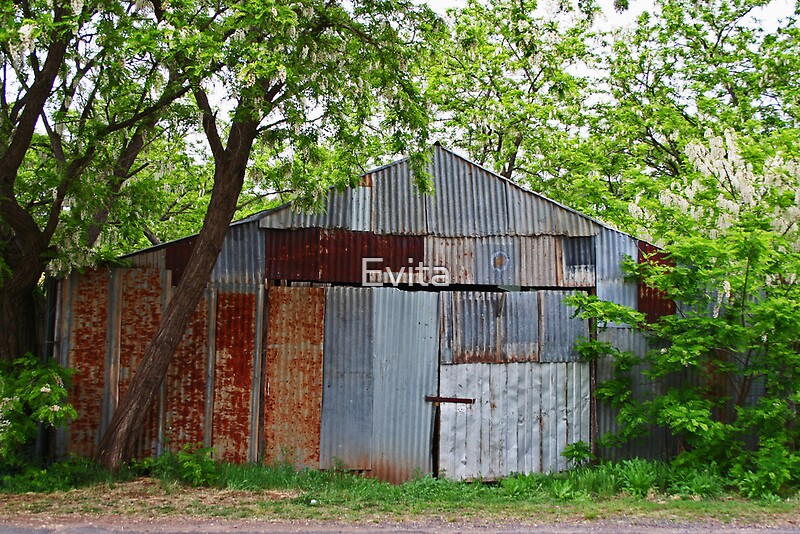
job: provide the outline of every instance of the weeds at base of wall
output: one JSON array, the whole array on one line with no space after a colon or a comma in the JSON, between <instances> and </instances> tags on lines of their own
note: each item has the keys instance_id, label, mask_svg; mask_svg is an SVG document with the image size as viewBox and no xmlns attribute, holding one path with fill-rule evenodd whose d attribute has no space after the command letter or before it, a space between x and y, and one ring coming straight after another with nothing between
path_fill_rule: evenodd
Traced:
<instances>
[{"instance_id":1,"label":"weeds at base of wall","mask_svg":"<svg viewBox=\"0 0 800 534\"><path fill-rule=\"evenodd\" d=\"M734 497L739 492L736 484L722 477L714 465L696 468L635 459L576 468L562 473L515 475L495 483L473 482L456 482L424 476L400 485L393 485L363 476L340 471L299 470L288 464L266 466L254 464L238 465L216 462L212 456L212 450L196 446L187 446L177 452L168 452L157 458L135 462L116 474L112 474L85 460L73 460L54 464L45 469L32 467L20 472L0 476L0 492L11 493L64 491L78 487L100 484L113 485L142 475L158 479L166 493L177 485L249 492L268 490L286 490L299 494L294 503L313 507L334 502L357 508L400 505L419 509L434 503L464 506L483 503L513 503L517 502L554 503L610 499L624 497L650 501L662 499L710 500ZM762 499L744 494L755 502L775 503L782 500L769 495Z\"/></svg>"}]
</instances>

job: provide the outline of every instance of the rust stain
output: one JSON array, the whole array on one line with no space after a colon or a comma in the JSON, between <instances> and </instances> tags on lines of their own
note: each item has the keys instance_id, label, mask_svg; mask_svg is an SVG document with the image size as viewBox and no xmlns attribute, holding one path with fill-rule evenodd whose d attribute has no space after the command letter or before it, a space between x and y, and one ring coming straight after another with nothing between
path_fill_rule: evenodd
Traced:
<instances>
[{"instance_id":1,"label":"rust stain","mask_svg":"<svg viewBox=\"0 0 800 534\"><path fill-rule=\"evenodd\" d=\"M674 301L670 300L663 292L639 282L638 285L638 311L645 313L647 322L654 323L661 317L674 314L676 310ZM638 258L639 263L649 262L658 265L670 266L674 264L664 255L658 247L642 241L638 241L638 247L639 251Z\"/></svg>"},{"instance_id":2,"label":"rust stain","mask_svg":"<svg viewBox=\"0 0 800 534\"><path fill-rule=\"evenodd\" d=\"M293 288L271 287L268 294L269 302L265 405L264 413L265 444L264 459L265 463L288 462L298 467L318 468L320 464L320 439L323 372L323 352L325 293L323 288Z\"/></svg>"},{"instance_id":3,"label":"rust stain","mask_svg":"<svg viewBox=\"0 0 800 534\"><path fill-rule=\"evenodd\" d=\"M341 230L304 229L300 230L266 230L267 250L266 266L267 278L274 280L296 280L347 283L360 283L362 279L362 258L383 258L380 269L389 268L395 272L424 261L424 238L420 236L377 235L372 233Z\"/></svg>"},{"instance_id":4,"label":"rust stain","mask_svg":"<svg viewBox=\"0 0 800 534\"><path fill-rule=\"evenodd\" d=\"M217 302L216 337L215 396L213 419L213 443L220 459L235 463L247 462L250 436L250 421L255 333L256 295L248 293L219 293Z\"/></svg>"},{"instance_id":5,"label":"rust stain","mask_svg":"<svg viewBox=\"0 0 800 534\"><path fill-rule=\"evenodd\" d=\"M206 352L208 340L208 302L203 298L195 311L168 370L167 376L166 421L167 426L166 435L168 447L172 450L178 450L186 444L202 443L204 439L203 429L206 376Z\"/></svg>"},{"instance_id":6,"label":"rust stain","mask_svg":"<svg viewBox=\"0 0 800 534\"><path fill-rule=\"evenodd\" d=\"M118 386L119 400L123 398L137 369L142 362L145 350L154 336L160 324L162 313L163 293L161 271L154 269L127 269L118 271L123 278L120 300L121 311L120 320L120 343L119 364L120 374ZM137 453L139 457L151 455L155 451L158 409L158 405L155 401L148 410L143 422L137 445Z\"/></svg>"},{"instance_id":7,"label":"rust stain","mask_svg":"<svg viewBox=\"0 0 800 534\"><path fill-rule=\"evenodd\" d=\"M69 355L70 367L75 370L69 399L78 413L78 418L71 423L69 430L68 449L70 453L84 457L92 456L95 451L102 409L103 385L105 374L107 319L108 283L109 277L107 271L91 270L78 277L73 306L73 324Z\"/></svg>"}]
</instances>

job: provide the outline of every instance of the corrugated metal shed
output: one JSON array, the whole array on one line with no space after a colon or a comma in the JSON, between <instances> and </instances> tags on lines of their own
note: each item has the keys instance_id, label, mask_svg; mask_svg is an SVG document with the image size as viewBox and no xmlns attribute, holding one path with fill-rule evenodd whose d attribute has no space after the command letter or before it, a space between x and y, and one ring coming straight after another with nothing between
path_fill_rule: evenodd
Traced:
<instances>
[{"instance_id":1,"label":"corrugated metal shed","mask_svg":"<svg viewBox=\"0 0 800 534\"><path fill-rule=\"evenodd\" d=\"M427 197L416 192L408 159L365 173L359 186L331 193L321 214L294 213L290 204L231 224L206 291L168 372L159 401L143 421L142 451L159 451L166 437L171 447L200 441L215 448L218 458L234 461L290 462L298 466L355 469L393 482L440 469L447 478L497 478L516 472L551 471L567 467L561 452L569 442L590 440L590 364L580 361L573 346L578 337L590 335L587 322L575 318L563 299L580 289L644 309L651 315L669 311L660 296L626 281L617 262L626 254L639 260L648 246L557 203L522 188L440 146L434 146L429 167L437 194ZM70 449L88 456L141 358L142 340L150 337L189 260L195 236L127 256L135 269L72 277L63 284L59 331L61 357L83 373L74 388L79 409L87 418L72 425L67 441ZM450 288L429 287L430 277L408 276L408 268L449 268ZM399 284L403 289L361 287L365 258L382 258L370 264L373 281ZM600 432L614 428L616 414L601 405L595 414ZM622 324L603 334L645 350ZM609 372L608 362L597 362L595 371L600 378ZM648 395L647 380L636 381L637 394ZM104 376L102 389L86 375ZM654 438L647 446L659 447L665 444Z\"/></svg>"}]
</instances>

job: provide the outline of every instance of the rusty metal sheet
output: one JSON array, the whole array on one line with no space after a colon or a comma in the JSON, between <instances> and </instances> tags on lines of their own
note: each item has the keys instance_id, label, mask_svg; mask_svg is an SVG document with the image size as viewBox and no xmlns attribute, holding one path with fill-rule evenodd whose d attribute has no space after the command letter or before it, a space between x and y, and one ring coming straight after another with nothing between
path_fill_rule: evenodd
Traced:
<instances>
[{"instance_id":1,"label":"rusty metal sheet","mask_svg":"<svg viewBox=\"0 0 800 534\"><path fill-rule=\"evenodd\" d=\"M301 280L314 281L319 280L320 266L320 229L300 229L298 230L265 230L266 248L266 277L271 280Z\"/></svg>"},{"instance_id":2,"label":"rusty metal sheet","mask_svg":"<svg viewBox=\"0 0 800 534\"><path fill-rule=\"evenodd\" d=\"M539 309L538 292L441 292L442 322L440 352L442 363L448 364L471 363L497 363L506 362L539 361Z\"/></svg>"},{"instance_id":3,"label":"rusty metal sheet","mask_svg":"<svg viewBox=\"0 0 800 534\"><path fill-rule=\"evenodd\" d=\"M172 272L172 284L177 287L187 266L196 240L196 236L186 238L162 245L161 247L164 252L164 267Z\"/></svg>"},{"instance_id":4,"label":"rusty metal sheet","mask_svg":"<svg viewBox=\"0 0 800 534\"><path fill-rule=\"evenodd\" d=\"M540 314L540 362L570 362L579 360L579 355L575 349L575 345L580 337L588 338L589 334L588 321L574 316L576 310L565 302L565 298L576 293L574 291L564 290L544 290L539 292Z\"/></svg>"},{"instance_id":5,"label":"rusty metal sheet","mask_svg":"<svg viewBox=\"0 0 800 534\"><path fill-rule=\"evenodd\" d=\"M204 297L193 314L169 367L166 378L166 445L173 451L180 450L185 444L204 443L204 432L207 362L206 354L208 343L208 301Z\"/></svg>"},{"instance_id":6,"label":"rusty metal sheet","mask_svg":"<svg viewBox=\"0 0 800 534\"><path fill-rule=\"evenodd\" d=\"M69 341L68 361L71 368L75 370L69 400L78 413L78 417L70 423L66 438L68 452L83 457L92 457L96 450L102 409L103 392L104 388L102 378L106 373L106 339L108 316L107 311L109 272L105 270L90 270L85 273L71 275L70 315L72 322Z\"/></svg>"},{"instance_id":7,"label":"rusty metal sheet","mask_svg":"<svg viewBox=\"0 0 800 534\"><path fill-rule=\"evenodd\" d=\"M265 446L263 459L266 464L286 462L297 467L320 468L320 437L322 402L323 368L323 343L325 316L325 290L321 288L295 288L271 287L268 291L268 332L266 352L266 386L264 416Z\"/></svg>"},{"instance_id":8,"label":"rusty metal sheet","mask_svg":"<svg viewBox=\"0 0 800 534\"><path fill-rule=\"evenodd\" d=\"M147 347L158 329L162 317L164 301L163 272L155 269L117 269L113 275L120 278L121 288L117 300L109 300L109 310L119 306L119 353L109 355L110 360L118 362L119 376L117 384L117 395L112 400L112 406L116 407L126 393L131 381L142 361ZM153 403L143 419L136 449L139 457L148 456L158 450L158 437L157 432L159 411L157 403Z\"/></svg>"},{"instance_id":9,"label":"rusty metal sheet","mask_svg":"<svg viewBox=\"0 0 800 534\"><path fill-rule=\"evenodd\" d=\"M320 446L320 467L327 470L336 467L359 470L369 470L372 466L373 406L374 312L371 288L331 287L326 292L323 376L323 392Z\"/></svg>"},{"instance_id":10,"label":"rusty metal sheet","mask_svg":"<svg viewBox=\"0 0 800 534\"><path fill-rule=\"evenodd\" d=\"M646 314L646 320L650 323L657 322L661 317L674 314L676 309L674 301L667 298L662 291L647 286L641 282L639 283L638 304L638 310ZM659 248L644 241L638 241L638 247L639 251L638 260L639 263L648 262L659 265L671 265L671 263L661 251Z\"/></svg>"},{"instance_id":11,"label":"rusty metal sheet","mask_svg":"<svg viewBox=\"0 0 800 534\"><path fill-rule=\"evenodd\" d=\"M236 463L242 463L248 460L251 435L251 423L253 359L256 329L256 294L247 292L230 293L220 292L217 296L216 341L216 360L214 378L213 444L219 459Z\"/></svg>"},{"instance_id":12,"label":"rusty metal sheet","mask_svg":"<svg viewBox=\"0 0 800 534\"><path fill-rule=\"evenodd\" d=\"M596 283L596 256L595 237L562 237L561 242L562 255L563 281L561 285L565 287L594 287Z\"/></svg>"},{"instance_id":13,"label":"rusty metal sheet","mask_svg":"<svg viewBox=\"0 0 800 534\"><path fill-rule=\"evenodd\" d=\"M425 401L425 396L436 395L437 385L439 319L438 294L431 292L411 292L390 288L375 288L374 293L374 374L372 468L370 475L394 483L406 482L416 476L423 476L432 473L432 441L434 418L434 405Z\"/></svg>"}]
</instances>

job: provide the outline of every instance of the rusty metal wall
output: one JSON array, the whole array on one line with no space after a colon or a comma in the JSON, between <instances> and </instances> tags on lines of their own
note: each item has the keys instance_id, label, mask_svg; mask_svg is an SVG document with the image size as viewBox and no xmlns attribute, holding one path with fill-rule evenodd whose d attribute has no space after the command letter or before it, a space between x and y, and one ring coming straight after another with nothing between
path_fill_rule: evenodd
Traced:
<instances>
[{"instance_id":1,"label":"rusty metal wall","mask_svg":"<svg viewBox=\"0 0 800 534\"><path fill-rule=\"evenodd\" d=\"M268 334L266 350L266 389L264 415L264 426L265 438L263 459L265 463L287 462L297 467L320 468L320 437L323 383L323 342L325 318L325 290L321 288L296 288L270 287L268 293Z\"/></svg>"},{"instance_id":2,"label":"rusty metal wall","mask_svg":"<svg viewBox=\"0 0 800 534\"><path fill-rule=\"evenodd\" d=\"M452 284L473 285L496 285L526 287L589 287L594 285L593 245L579 249L586 257L578 259L584 262L572 268L566 265L563 257L561 238L545 235L541 236L497 236L473 238L453 238L425 237L425 266L443 266L449 270ZM592 238L580 238L590 243Z\"/></svg>"},{"instance_id":3,"label":"rusty metal wall","mask_svg":"<svg viewBox=\"0 0 800 534\"><path fill-rule=\"evenodd\" d=\"M215 343L216 358L214 376L213 435L213 445L217 452L217 457L226 461L242 463L249 459L250 449L250 441L253 437L251 426L252 416L253 374L256 328L257 291L243 287L235 291L226 292L220 291L217 296L216 336Z\"/></svg>"},{"instance_id":4,"label":"rusty metal wall","mask_svg":"<svg viewBox=\"0 0 800 534\"><path fill-rule=\"evenodd\" d=\"M655 322L661 317L667 315L671 315L675 313L675 302L669 299L660 291L641 283L637 285L639 286L638 302L638 310L645 313L647 321L651 323ZM639 254L638 259L639 263L647 262L660 265L671 265L670 261L661 253L659 248L644 241L638 241Z\"/></svg>"},{"instance_id":5,"label":"rusty metal wall","mask_svg":"<svg viewBox=\"0 0 800 534\"><path fill-rule=\"evenodd\" d=\"M327 289L325 306L322 417L320 443L320 468L327 469L341 466L348 469L367 470L372 469L372 457L374 378L373 372L374 332L374 311L371 288L332 287Z\"/></svg>"},{"instance_id":6,"label":"rusty metal wall","mask_svg":"<svg viewBox=\"0 0 800 534\"><path fill-rule=\"evenodd\" d=\"M441 330L440 355L442 363L494 363L528 361L538 361L540 352L539 313L538 292L441 292L442 323Z\"/></svg>"},{"instance_id":7,"label":"rusty metal wall","mask_svg":"<svg viewBox=\"0 0 800 534\"><path fill-rule=\"evenodd\" d=\"M78 413L78 417L70 423L65 436L67 452L83 457L89 457L94 454L98 439L103 405L104 382L102 378L106 373L106 346L108 323L107 306L110 274L105 270L90 270L82 274L73 274L61 283L66 286L64 293L65 302L63 318L70 321L69 336L63 340L68 366L75 370L69 400Z\"/></svg>"},{"instance_id":8,"label":"rusty metal wall","mask_svg":"<svg viewBox=\"0 0 800 534\"><path fill-rule=\"evenodd\" d=\"M165 408L166 444L171 451L178 451L186 444L205 443L205 418L206 388L208 371L207 354L209 340L209 303L207 295L200 302L191 319L172 360L166 376L166 404Z\"/></svg>"},{"instance_id":9,"label":"rusty metal wall","mask_svg":"<svg viewBox=\"0 0 800 534\"><path fill-rule=\"evenodd\" d=\"M165 280L163 271L152 269L115 269L111 278L119 280L119 291L113 291L109 299L108 306L110 313L115 315L119 323L110 329L116 339L107 354L107 364L110 369L118 368L118 378L115 385L114 377L107 377L107 386L112 387L116 385L116 391L112 390L103 411L108 414L109 421L120 400L125 394L142 360L149 341L153 339L161 321L164 304ZM144 457L157 452L161 438L158 431L160 414L158 403L154 403L142 419L140 433L137 443L137 456Z\"/></svg>"},{"instance_id":10,"label":"rusty metal wall","mask_svg":"<svg viewBox=\"0 0 800 534\"><path fill-rule=\"evenodd\" d=\"M432 404L425 402L425 395L436 395L437 384L439 320L439 295L431 292L407 292L392 288L378 288L373 290L374 327L375 331L373 372L374 378L372 450L372 476L395 483L407 481L416 476L432 473L432 451L434 408Z\"/></svg>"},{"instance_id":11,"label":"rusty metal wall","mask_svg":"<svg viewBox=\"0 0 800 534\"><path fill-rule=\"evenodd\" d=\"M590 376L588 363L567 363L543 364L530 362L499 365L482 363L442 366L440 370L440 395L474 400L474 404L446 403L441 404L439 451L439 475L456 480L475 479L494 480L516 473L550 472L566 468L566 461L560 454L567 444L580 440L589 441L590 419Z\"/></svg>"}]
</instances>

